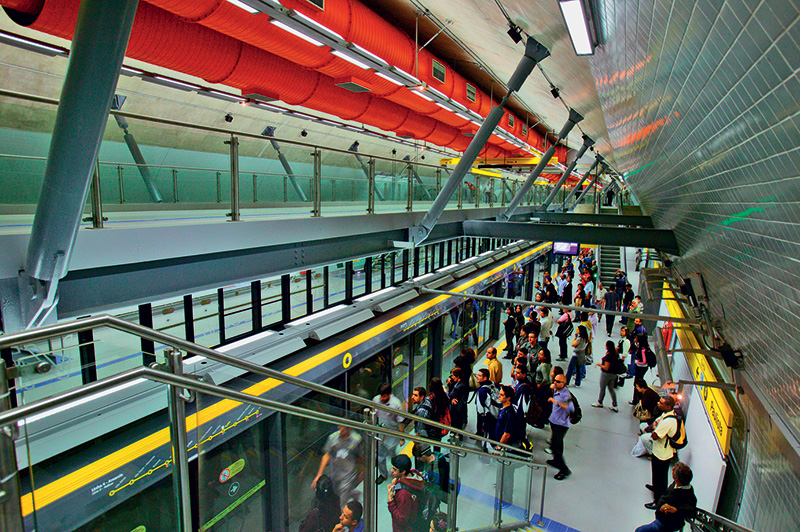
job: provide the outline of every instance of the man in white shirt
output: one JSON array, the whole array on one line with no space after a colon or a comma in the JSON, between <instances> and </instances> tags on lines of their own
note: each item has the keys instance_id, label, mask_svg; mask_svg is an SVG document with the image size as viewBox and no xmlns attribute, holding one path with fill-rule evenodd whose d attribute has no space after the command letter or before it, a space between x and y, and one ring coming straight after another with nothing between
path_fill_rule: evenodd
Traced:
<instances>
[{"instance_id":1,"label":"man in white shirt","mask_svg":"<svg viewBox=\"0 0 800 532\"><path fill-rule=\"evenodd\" d=\"M397 413L391 413L380 410L377 411L377 415L380 425L390 429L399 430L400 424L403 419L399 411L402 411L402 402L391 393L391 384L385 383L379 387L378 394L371 400L375 403L386 405L398 411ZM382 484L389 476L389 472L386 461L397 455L396 450L399 440L396 438L385 436L379 444L378 451L378 463L379 477L376 479L378 484Z\"/></svg>"},{"instance_id":2,"label":"man in white shirt","mask_svg":"<svg viewBox=\"0 0 800 532\"><path fill-rule=\"evenodd\" d=\"M546 349L552 333L553 319L550 310L546 307L544 307L539 310L541 328L539 336L539 346Z\"/></svg>"},{"instance_id":3,"label":"man in white shirt","mask_svg":"<svg viewBox=\"0 0 800 532\"><path fill-rule=\"evenodd\" d=\"M652 438L653 444L651 465L652 473L652 485L645 486L653 491L654 501L644 506L655 510L657 503L668 487L668 476L670 468L670 463L675 454L675 450L670 445L669 438L674 436L678 428L678 422L674 412L675 399L671 396L667 396L660 399L658 407L663 413L653 424Z\"/></svg>"}]
</instances>

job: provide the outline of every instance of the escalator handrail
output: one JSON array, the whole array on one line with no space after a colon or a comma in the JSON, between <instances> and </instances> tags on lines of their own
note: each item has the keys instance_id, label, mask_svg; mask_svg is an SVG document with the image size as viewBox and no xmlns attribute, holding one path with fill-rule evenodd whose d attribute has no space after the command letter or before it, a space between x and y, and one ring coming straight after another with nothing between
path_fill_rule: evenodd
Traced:
<instances>
[{"instance_id":1,"label":"escalator handrail","mask_svg":"<svg viewBox=\"0 0 800 532\"><path fill-rule=\"evenodd\" d=\"M365 407L401 415L405 418L447 431L462 437L462 441L468 438L500 447L507 451L533 459L533 452L524 450L446 425L403 411L399 411L380 403L296 377L227 355L213 349L205 347L151 328L106 314L24 331L0 337L0 349L62 336L100 327L107 327L129 333L138 337L167 345L195 355L200 355L219 363L231 366L259 375L350 402ZM101 380L76 389L81 390L94 385ZM69 395L76 390L55 396Z\"/></svg>"}]
</instances>

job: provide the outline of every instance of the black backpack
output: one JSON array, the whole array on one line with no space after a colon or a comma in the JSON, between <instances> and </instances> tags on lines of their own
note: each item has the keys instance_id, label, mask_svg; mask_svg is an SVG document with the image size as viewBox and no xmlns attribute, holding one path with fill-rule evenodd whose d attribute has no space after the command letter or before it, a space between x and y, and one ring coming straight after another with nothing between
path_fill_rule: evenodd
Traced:
<instances>
[{"instance_id":1,"label":"black backpack","mask_svg":"<svg viewBox=\"0 0 800 532\"><path fill-rule=\"evenodd\" d=\"M574 425L580 422L582 418L582 411L579 403L576 396L570 392L572 402L574 406L574 411L570 413L569 417L570 419L570 423Z\"/></svg>"},{"instance_id":2,"label":"black backpack","mask_svg":"<svg viewBox=\"0 0 800 532\"><path fill-rule=\"evenodd\" d=\"M435 491L436 489L431 482L424 480L422 490L413 490L399 482L394 488L409 491L417 501L417 528L421 530L425 527L423 525L429 526L429 524L439 510L440 500Z\"/></svg>"},{"instance_id":3,"label":"black backpack","mask_svg":"<svg viewBox=\"0 0 800 532\"><path fill-rule=\"evenodd\" d=\"M652 368L656 367L657 363L657 359L655 353L649 348L645 348L645 358L648 368Z\"/></svg>"}]
</instances>

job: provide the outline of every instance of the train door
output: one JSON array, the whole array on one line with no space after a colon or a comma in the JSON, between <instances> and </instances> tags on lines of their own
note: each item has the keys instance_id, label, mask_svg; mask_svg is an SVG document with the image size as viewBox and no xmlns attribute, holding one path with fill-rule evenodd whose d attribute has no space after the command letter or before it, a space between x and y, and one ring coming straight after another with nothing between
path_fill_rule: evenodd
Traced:
<instances>
[{"instance_id":1,"label":"train door","mask_svg":"<svg viewBox=\"0 0 800 532\"><path fill-rule=\"evenodd\" d=\"M399 399L406 407L406 402L411 394L411 373L413 350L412 341L413 333L392 345L391 361L391 376L392 394Z\"/></svg>"},{"instance_id":2,"label":"train door","mask_svg":"<svg viewBox=\"0 0 800 532\"><path fill-rule=\"evenodd\" d=\"M430 380L434 375L433 353L432 344L430 340L430 327L424 327L417 331L412 336L412 388L421 386L427 389L429 386Z\"/></svg>"}]
</instances>

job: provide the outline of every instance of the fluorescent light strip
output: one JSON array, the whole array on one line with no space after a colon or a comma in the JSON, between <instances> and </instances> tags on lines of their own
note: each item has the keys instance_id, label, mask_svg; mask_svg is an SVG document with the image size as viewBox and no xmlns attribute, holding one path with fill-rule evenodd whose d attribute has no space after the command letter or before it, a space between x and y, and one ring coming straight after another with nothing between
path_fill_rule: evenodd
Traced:
<instances>
[{"instance_id":1,"label":"fluorescent light strip","mask_svg":"<svg viewBox=\"0 0 800 532\"><path fill-rule=\"evenodd\" d=\"M460 113L456 112L455 114L460 118L465 119L463 120L472 121L468 117Z\"/></svg>"},{"instance_id":2,"label":"fluorescent light strip","mask_svg":"<svg viewBox=\"0 0 800 532\"><path fill-rule=\"evenodd\" d=\"M251 102L251 105L254 105L271 111L283 113L287 111L286 110L266 103L255 101L257 102Z\"/></svg>"},{"instance_id":3,"label":"fluorescent light strip","mask_svg":"<svg viewBox=\"0 0 800 532\"><path fill-rule=\"evenodd\" d=\"M480 128L482 124L476 121L472 120L471 122L475 125L479 127Z\"/></svg>"},{"instance_id":4,"label":"fluorescent light strip","mask_svg":"<svg viewBox=\"0 0 800 532\"><path fill-rule=\"evenodd\" d=\"M293 10L289 15L300 19L305 22L334 37L341 41L346 42L344 38L339 34L300 12Z\"/></svg>"},{"instance_id":5,"label":"fluorescent light strip","mask_svg":"<svg viewBox=\"0 0 800 532\"><path fill-rule=\"evenodd\" d=\"M133 68L125 66L121 66L121 73L132 76L139 76L144 75L144 72L138 69Z\"/></svg>"},{"instance_id":6,"label":"fluorescent light strip","mask_svg":"<svg viewBox=\"0 0 800 532\"><path fill-rule=\"evenodd\" d=\"M398 75L403 78L411 84L416 85L420 85L421 81L412 75L396 67L394 67Z\"/></svg>"},{"instance_id":7,"label":"fluorescent light strip","mask_svg":"<svg viewBox=\"0 0 800 532\"><path fill-rule=\"evenodd\" d=\"M230 101L241 102L245 102L246 99L239 96L234 95L210 89L203 91L201 91L198 93L208 96Z\"/></svg>"},{"instance_id":8,"label":"fluorescent light strip","mask_svg":"<svg viewBox=\"0 0 800 532\"><path fill-rule=\"evenodd\" d=\"M276 19L271 19L270 22L281 29L298 37L313 45L320 47L324 46L323 43L316 40L300 31L295 29L288 25Z\"/></svg>"},{"instance_id":9,"label":"fluorescent light strip","mask_svg":"<svg viewBox=\"0 0 800 532\"><path fill-rule=\"evenodd\" d=\"M377 63L385 67L389 66L388 62L387 62L380 57L355 43L350 43L351 46L357 50L357 51L371 59Z\"/></svg>"},{"instance_id":10,"label":"fluorescent light strip","mask_svg":"<svg viewBox=\"0 0 800 532\"><path fill-rule=\"evenodd\" d=\"M248 12L249 13L254 14L259 13L259 11L244 3L239 0L226 0L230 3Z\"/></svg>"},{"instance_id":11,"label":"fluorescent light strip","mask_svg":"<svg viewBox=\"0 0 800 532\"><path fill-rule=\"evenodd\" d=\"M319 122L324 123L330 125L336 126L340 126L341 124L325 119L319 118L321 119L318 119Z\"/></svg>"},{"instance_id":12,"label":"fluorescent light strip","mask_svg":"<svg viewBox=\"0 0 800 532\"><path fill-rule=\"evenodd\" d=\"M378 76L390 82L399 86L404 86L404 83L400 82L385 74L379 71L375 71L374 73Z\"/></svg>"},{"instance_id":13,"label":"fluorescent light strip","mask_svg":"<svg viewBox=\"0 0 800 532\"><path fill-rule=\"evenodd\" d=\"M0 32L0 38L11 41L9 44L19 43L19 44L42 51L48 54L65 55L65 51L61 49L24 38L4 32Z\"/></svg>"},{"instance_id":14,"label":"fluorescent light strip","mask_svg":"<svg viewBox=\"0 0 800 532\"><path fill-rule=\"evenodd\" d=\"M561 0L559 3L574 48L577 55L592 55L593 49L581 0Z\"/></svg>"},{"instance_id":15,"label":"fluorescent light strip","mask_svg":"<svg viewBox=\"0 0 800 532\"><path fill-rule=\"evenodd\" d=\"M161 76L157 75L153 75L151 80L157 80L163 83L176 88L184 90L193 91L197 91L202 90L200 86L175 80Z\"/></svg>"},{"instance_id":16,"label":"fluorescent light strip","mask_svg":"<svg viewBox=\"0 0 800 532\"><path fill-rule=\"evenodd\" d=\"M444 104L439 102L433 102L437 105L443 109L448 111L452 111L452 109Z\"/></svg>"},{"instance_id":17,"label":"fluorescent light strip","mask_svg":"<svg viewBox=\"0 0 800 532\"><path fill-rule=\"evenodd\" d=\"M432 87L428 87L426 90L431 93L439 97L443 100L447 100L448 98L441 92Z\"/></svg>"},{"instance_id":18,"label":"fluorescent light strip","mask_svg":"<svg viewBox=\"0 0 800 532\"><path fill-rule=\"evenodd\" d=\"M428 101L433 102L435 101L420 91L415 89L411 91L413 92L422 98Z\"/></svg>"},{"instance_id":19,"label":"fluorescent light strip","mask_svg":"<svg viewBox=\"0 0 800 532\"><path fill-rule=\"evenodd\" d=\"M371 67L354 58L348 54L344 52L337 50L331 50L332 54L348 62L365 70L369 70Z\"/></svg>"}]
</instances>

